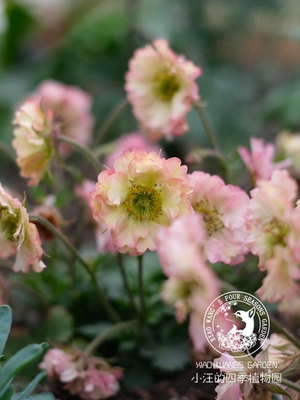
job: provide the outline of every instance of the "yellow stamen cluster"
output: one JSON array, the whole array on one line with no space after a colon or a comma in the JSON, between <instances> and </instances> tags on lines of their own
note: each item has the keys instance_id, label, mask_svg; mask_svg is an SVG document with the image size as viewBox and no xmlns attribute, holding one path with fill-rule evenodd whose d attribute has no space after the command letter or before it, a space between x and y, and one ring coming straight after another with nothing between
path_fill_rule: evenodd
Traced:
<instances>
[{"instance_id":1,"label":"yellow stamen cluster","mask_svg":"<svg viewBox=\"0 0 300 400\"><path fill-rule=\"evenodd\" d=\"M289 233L289 229L288 225L281 221L276 218L273 218L266 226L266 231L270 233L269 240L271 246L280 245L285 245L285 238L288 233Z\"/></svg>"},{"instance_id":2,"label":"yellow stamen cluster","mask_svg":"<svg viewBox=\"0 0 300 400\"><path fill-rule=\"evenodd\" d=\"M213 208L203 200L198 201L193 207L195 211L202 215L205 225L208 236L210 236L214 233L220 230L224 227L224 224L220 218L220 214L217 210L216 208Z\"/></svg>"},{"instance_id":3,"label":"yellow stamen cluster","mask_svg":"<svg viewBox=\"0 0 300 400\"><path fill-rule=\"evenodd\" d=\"M169 71L164 71L166 72L160 73L155 77L156 87L156 92L159 97L161 101L167 102L171 100L176 92L179 90L180 86L178 82L177 77L173 73Z\"/></svg>"},{"instance_id":4,"label":"yellow stamen cluster","mask_svg":"<svg viewBox=\"0 0 300 400\"><path fill-rule=\"evenodd\" d=\"M124 204L128 213L133 216L133 220L146 221L155 221L162 213L162 201L161 194L160 190L155 187L149 187L143 186L139 184L133 184L123 204Z\"/></svg>"}]
</instances>

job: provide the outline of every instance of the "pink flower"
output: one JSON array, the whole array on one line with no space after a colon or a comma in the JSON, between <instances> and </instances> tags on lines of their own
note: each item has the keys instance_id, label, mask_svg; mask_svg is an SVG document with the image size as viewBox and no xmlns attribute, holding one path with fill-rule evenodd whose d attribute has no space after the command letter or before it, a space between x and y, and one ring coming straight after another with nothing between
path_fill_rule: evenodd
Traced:
<instances>
[{"instance_id":1,"label":"pink flower","mask_svg":"<svg viewBox=\"0 0 300 400\"><path fill-rule=\"evenodd\" d=\"M136 132L128 134L122 136L114 143L114 147L112 152L105 157L104 161L104 165L109 168L113 168L114 163L119 155L120 155L126 150L132 151L135 148L140 148L145 150L149 152L153 151L163 157L164 153L160 147L155 143L150 141L143 133L139 132Z\"/></svg>"},{"instance_id":2,"label":"pink flower","mask_svg":"<svg viewBox=\"0 0 300 400\"><path fill-rule=\"evenodd\" d=\"M236 264L244 260L244 256L248 251L245 242L247 238L246 220L247 208L249 200L245 192L239 188L231 185L225 185L221 178L197 171L190 175L190 183L193 189L189 199L195 212L201 215L205 227L207 238L204 244L204 252L209 261L213 263L220 261L230 264Z\"/></svg>"},{"instance_id":3,"label":"pink flower","mask_svg":"<svg viewBox=\"0 0 300 400\"><path fill-rule=\"evenodd\" d=\"M190 110L193 102L199 100L198 88L195 82L196 78L201 75L201 69L197 67L191 62L186 60L183 56L179 56L170 49L167 41L163 39L157 39L150 45L136 51L129 64L129 70L126 75L126 83L125 88L127 92L129 100L133 107L133 112L137 120L141 123L143 128L151 132L155 132L156 136L163 136L169 138L182 135L188 128L186 120L186 116Z\"/></svg>"},{"instance_id":4,"label":"pink flower","mask_svg":"<svg viewBox=\"0 0 300 400\"><path fill-rule=\"evenodd\" d=\"M295 209L294 202L297 195L297 187L296 183L289 175L287 171L275 171L272 175L271 180L261 180L257 182L257 187L251 191L251 199L249 203L247 227L249 232L249 236L247 242L251 252L259 257L259 268L263 270L267 270L268 274L258 292L259 296L264 300L273 301L287 299L296 294L296 286L295 281L300 278L300 272L299 268L300 256L299 247L300 241L300 214L298 208Z\"/></svg>"},{"instance_id":5,"label":"pink flower","mask_svg":"<svg viewBox=\"0 0 300 400\"><path fill-rule=\"evenodd\" d=\"M112 236L119 251L124 253L128 251L132 254L143 254L147 249L156 250L155 236L160 225L167 226L177 217L187 212L190 206L187 196L191 191L185 166L181 166L180 160L176 158L164 159L153 152L149 153L141 149L135 149L131 152L126 151L119 156L114 165L114 169L104 171L99 174L96 189L92 194L90 204L95 220L105 224L112 232Z\"/></svg>"},{"instance_id":6,"label":"pink flower","mask_svg":"<svg viewBox=\"0 0 300 400\"><path fill-rule=\"evenodd\" d=\"M255 138L251 138L250 141L251 151L243 147L239 147L238 151L242 159L252 176L255 181L262 179L267 180L271 178L273 171L281 169L286 168L290 165L290 161L286 160L282 162L276 163L273 161L275 156L275 145L271 144L267 144L265 145L262 139Z\"/></svg>"},{"instance_id":7,"label":"pink flower","mask_svg":"<svg viewBox=\"0 0 300 400\"><path fill-rule=\"evenodd\" d=\"M31 94L32 99L41 103L43 108L53 110L54 114L54 121L60 132L71 139L83 146L87 146L89 144L94 121L90 111L92 101L90 95L83 91L75 87L66 85L52 80L48 80L41 83L34 93ZM73 149L65 143L61 143L59 148L61 156L67 157Z\"/></svg>"},{"instance_id":8,"label":"pink flower","mask_svg":"<svg viewBox=\"0 0 300 400\"><path fill-rule=\"evenodd\" d=\"M55 227L59 229L62 222L62 217L58 209L54 206L55 200L55 196L49 195L44 199L44 203L34 208L33 213L34 215L43 217L51 223ZM45 240L50 240L54 239L54 234L42 225L37 222L35 224L38 229L40 236Z\"/></svg>"},{"instance_id":9,"label":"pink flower","mask_svg":"<svg viewBox=\"0 0 300 400\"><path fill-rule=\"evenodd\" d=\"M104 224L96 221L92 216L91 210L88 209L89 216L87 217L93 226L95 231L95 236L98 253L102 254L107 253L116 254L117 250L111 235L111 231L106 228ZM96 183L87 179L83 181L82 186L77 186L75 189L78 196L80 198L88 205L90 198L92 192L94 192Z\"/></svg>"},{"instance_id":10,"label":"pink flower","mask_svg":"<svg viewBox=\"0 0 300 400\"><path fill-rule=\"evenodd\" d=\"M300 171L300 133L292 133L289 131L283 131L277 136L276 143L278 147L279 152L289 159L291 161L291 165L292 175L299 177Z\"/></svg>"},{"instance_id":11,"label":"pink flower","mask_svg":"<svg viewBox=\"0 0 300 400\"><path fill-rule=\"evenodd\" d=\"M41 245L41 241L36 226L32 223L29 222L29 218L26 210L19 200L10 196L3 188L0 183L0 258L2 259L6 259L16 254L17 256L13 269L16 273L17 271L28 272L31 264L35 272L40 272L45 268L45 264L41 260L43 252Z\"/></svg>"},{"instance_id":12,"label":"pink flower","mask_svg":"<svg viewBox=\"0 0 300 400\"><path fill-rule=\"evenodd\" d=\"M206 236L202 223L201 217L196 214L189 213L179 218L175 219L169 227L161 227L158 232L156 238L158 255L164 271L168 278L163 287L162 292L162 297L165 302L174 306L176 311L176 318L179 323L183 322L190 313L190 321L189 330L194 346L197 350L201 350L207 344L203 330L203 320L206 309L209 305L219 294L219 285L216 277L209 267L205 264L205 260L203 256L202 249Z\"/></svg>"},{"instance_id":13,"label":"pink flower","mask_svg":"<svg viewBox=\"0 0 300 400\"><path fill-rule=\"evenodd\" d=\"M15 126L14 133L15 138L12 143L17 153L17 163L21 171L21 176L25 178L29 178L29 185L36 186L44 176L48 169L50 161L54 154L53 139L52 135L53 129L53 114L51 110L43 110L39 103L28 100L16 111L15 118L13 122Z\"/></svg>"},{"instance_id":14,"label":"pink flower","mask_svg":"<svg viewBox=\"0 0 300 400\"><path fill-rule=\"evenodd\" d=\"M74 348L70 348L65 351L55 348L47 352L42 363L40 364L40 368L46 371L49 378L65 383L64 388L69 391L72 395L77 395L85 400L96 400L105 399L117 393L119 389L119 385L117 380L122 378L124 372L119 368L114 368L110 366L102 359L88 356L82 352Z\"/></svg>"}]
</instances>

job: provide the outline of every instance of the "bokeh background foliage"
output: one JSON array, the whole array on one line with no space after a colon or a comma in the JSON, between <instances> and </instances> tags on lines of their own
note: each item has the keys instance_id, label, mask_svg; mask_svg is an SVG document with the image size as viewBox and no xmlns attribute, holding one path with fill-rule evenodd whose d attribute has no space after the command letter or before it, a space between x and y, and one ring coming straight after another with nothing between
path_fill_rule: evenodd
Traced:
<instances>
[{"instance_id":1,"label":"bokeh background foliage","mask_svg":"<svg viewBox=\"0 0 300 400\"><path fill-rule=\"evenodd\" d=\"M222 148L230 162L231 180L235 183L235 171L240 170L242 165L235 151L237 145L245 145L250 136L262 136L271 141L281 129L300 130L300 124L300 45L300 2L295 0L46 0L0 0L0 139L3 144L0 159L0 181L13 189L20 199L26 189L29 203L45 196L45 185L29 190L24 180L20 178L14 160L10 158L12 134L11 122L14 110L41 81L49 78L80 87L93 95L93 112L96 119L95 138L107 114L124 98L124 75L134 50L158 37L167 37L172 48L201 66L203 73L198 81L202 100L207 102L207 109ZM91 291L88 279L62 245L50 243L47 250L52 254L43 273L12 277L11 296L14 318L10 347L12 351L30 342L49 339L53 342L67 342L75 334L74 345L93 337L108 326L108 322L99 322L99 307ZM162 307L157 294L163 278L156 256L147 252L145 259L146 283L149 299L149 329L153 340L145 344L140 358L128 367L125 384L136 386L150 383L154 378L152 368L147 369L143 360L151 359L152 366L162 371L169 368L180 369L188 363L186 326L177 327L173 314L168 307ZM97 255L87 233L86 243L81 250L85 257L97 258L99 265L98 275L107 294L125 317L132 311L125 298L116 264L111 257ZM182 156L195 146L205 147L208 143L195 111L189 114L190 133L170 143L161 142L169 156ZM56 184L56 205L61 207L70 223L80 220L84 212L82 208L74 208L70 187ZM138 128L129 107L125 107L104 137L107 142ZM230 267L219 266L224 279L234 284L238 281L244 290L256 291L262 276L251 263L247 263L247 272L253 275L252 281L241 282L245 275L243 268L233 278ZM124 334L119 351L119 362L126 367L128 356L134 347L130 334ZM137 296L135 260L127 258L126 265L134 293ZM166 322L164 332L157 329L163 317ZM106 346L104 356L111 357L110 346ZM71 232L74 240L84 226L79 225L79 232ZM136 374L143 363L143 376ZM1 264L0 268L5 276L6 266Z\"/></svg>"}]
</instances>

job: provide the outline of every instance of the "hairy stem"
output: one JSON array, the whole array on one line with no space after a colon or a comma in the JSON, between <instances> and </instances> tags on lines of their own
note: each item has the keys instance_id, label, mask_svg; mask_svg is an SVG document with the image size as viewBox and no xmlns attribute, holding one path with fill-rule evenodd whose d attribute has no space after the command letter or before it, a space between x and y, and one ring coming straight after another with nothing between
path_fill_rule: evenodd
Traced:
<instances>
[{"instance_id":1,"label":"hairy stem","mask_svg":"<svg viewBox=\"0 0 300 400\"><path fill-rule=\"evenodd\" d=\"M292 382L283 378L281 381L281 382L283 385L288 387L300 393L300 386L299 386Z\"/></svg>"},{"instance_id":2,"label":"hairy stem","mask_svg":"<svg viewBox=\"0 0 300 400\"><path fill-rule=\"evenodd\" d=\"M137 256L138 260L138 286L140 301L140 314L141 328L143 327L145 322L146 316L146 303L144 290L143 279L143 255Z\"/></svg>"},{"instance_id":3,"label":"hairy stem","mask_svg":"<svg viewBox=\"0 0 300 400\"><path fill-rule=\"evenodd\" d=\"M200 118L208 138L211 144L212 148L216 151L218 155L218 159L220 167L224 176L225 177L226 177L227 171L226 161L221 151L217 141L217 136L208 118L203 105L199 102L195 102L194 104L197 112Z\"/></svg>"},{"instance_id":4,"label":"hairy stem","mask_svg":"<svg viewBox=\"0 0 300 400\"><path fill-rule=\"evenodd\" d=\"M117 253L117 259L121 274L124 288L126 292L130 302L131 307L135 310L136 310L136 305L134 302L133 296L130 287L127 277L126 272L123 261L123 258L121 253Z\"/></svg>"},{"instance_id":5,"label":"hairy stem","mask_svg":"<svg viewBox=\"0 0 300 400\"><path fill-rule=\"evenodd\" d=\"M127 98L124 98L113 108L104 121L97 135L97 137L95 141L95 145L99 144L105 136L108 130L112 125L115 120L121 111L128 105L128 101Z\"/></svg>"},{"instance_id":6,"label":"hairy stem","mask_svg":"<svg viewBox=\"0 0 300 400\"><path fill-rule=\"evenodd\" d=\"M70 145L83 154L89 161L94 168L97 174L98 175L101 170L101 166L98 160L92 151L76 142L69 138L63 135L59 135L57 139L58 141L63 142Z\"/></svg>"}]
</instances>

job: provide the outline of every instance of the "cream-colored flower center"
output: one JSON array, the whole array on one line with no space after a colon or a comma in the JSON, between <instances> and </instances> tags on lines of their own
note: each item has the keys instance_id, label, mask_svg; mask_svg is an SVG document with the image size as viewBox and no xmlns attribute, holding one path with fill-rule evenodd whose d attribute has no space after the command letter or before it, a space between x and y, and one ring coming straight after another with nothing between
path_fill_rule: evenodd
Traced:
<instances>
[{"instance_id":1,"label":"cream-colored flower center","mask_svg":"<svg viewBox=\"0 0 300 400\"><path fill-rule=\"evenodd\" d=\"M155 221L162 212L162 199L160 190L154 187L148 187L136 184L132 186L123 204L124 204L129 214L132 215L134 220L147 221Z\"/></svg>"},{"instance_id":2,"label":"cream-colored flower center","mask_svg":"<svg viewBox=\"0 0 300 400\"><path fill-rule=\"evenodd\" d=\"M2 234L6 239L10 241L14 241L15 239L13 235L14 235L18 228L20 214L19 210L17 210L16 215L10 214L8 209L9 208L4 206L0 206L0 229Z\"/></svg>"},{"instance_id":3,"label":"cream-colored flower center","mask_svg":"<svg viewBox=\"0 0 300 400\"><path fill-rule=\"evenodd\" d=\"M195 211L199 213L203 218L208 236L210 236L214 233L220 230L224 227L224 224L220 218L221 215L215 207L210 207L208 203L203 200L198 201L193 207Z\"/></svg>"},{"instance_id":4,"label":"cream-colored flower center","mask_svg":"<svg viewBox=\"0 0 300 400\"><path fill-rule=\"evenodd\" d=\"M161 101L167 102L171 100L177 91L179 90L180 86L178 81L176 75L169 71L165 71L165 72L160 73L155 77L156 87L156 92Z\"/></svg>"}]
</instances>

